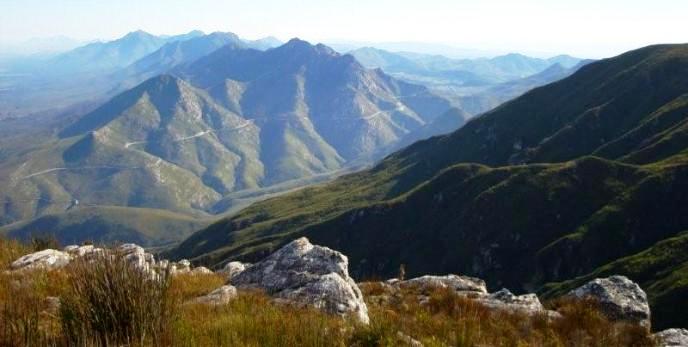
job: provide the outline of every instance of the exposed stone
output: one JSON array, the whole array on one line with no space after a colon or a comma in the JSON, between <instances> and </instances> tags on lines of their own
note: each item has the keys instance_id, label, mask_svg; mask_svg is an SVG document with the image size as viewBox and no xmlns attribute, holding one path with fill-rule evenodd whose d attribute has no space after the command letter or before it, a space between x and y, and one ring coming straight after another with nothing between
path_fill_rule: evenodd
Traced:
<instances>
[{"instance_id":1,"label":"exposed stone","mask_svg":"<svg viewBox=\"0 0 688 347\"><path fill-rule=\"evenodd\" d=\"M251 264L239 262L237 261L227 263L222 270L218 271L220 273L225 275L228 281L229 281L234 277L245 270L247 267L251 265Z\"/></svg>"},{"instance_id":2,"label":"exposed stone","mask_svg":"<svg viewBox=\"0 0 688 347\"><path fill-rule=\"evenodd\" d=\"M116 251L119 252L124 255L139 254L143 255L145 252L144 248L138 245L131 243L127 243L121 245L116 248Z\"/></svg>"},{"instance_id":3,"label":"exposed stone","mask_svg":"<svg viewBox=\"0 0 688 347\"><path fill-rule=\"evenodd\" d=\"M80 246L76 245L68 245L63 248L63 252L72 253L76 250L80 248Z\"/></svg>"},{"instance_id":4,"label":"exposed stone","mask_svg":"<svg viewBox=\"0 0 688 347\"><path fill-rule=\"evenodd\" d=\"M65 266L71 261L71 257L68 253L51 249L47 249L45 250L29 254L21 257L15 261L10 266L12 270L25 270L42 268L43 269L57 269Z\"/></svg>"},{"instance_id":5,"label":"exposed stone","mask_svg":"<svg viewBox=\"0 0 688 347\"><path fill-rule=\"evenodd\" d=\"M487 294L487 290L485 282L481 279L465 276L451 274L444 276L436 276L428 275L404 281L397 281L393 283L402 287L413 286L422 290L426 290L438 288L448 288L458 292L475 292L483 294Z\"/></svg>"},{"instance_id":6,"label":"exposed stone","mask_svg":"<svg viewBox=\"0 0 688 347\"><path fill-rule=\"evenodd\" d=\"M360 290L348 273L348 258L339 252L324 247L312 245L306 238L301 238L288 244L262 261L253 265L232 278L231 283L239 288L256 289L261 289L271 296L299 305L306 305L339 315L350 315L365 323L369 322L367 308Z\"/></svg>"},{"instance_id":7,"label":"exposed stone","mask_svg":"<svg viewBox=\"0 0 688 347\"><path fill-rule=\"evenodd\" d=\"M196 298L193 302L211 305L223 305L229 303L237 294L237 289L233 286L229 285L225 285L204 296Z\"/></svg>"},{"instance_id":8,"label":"exposed stone","mask_svg":"<svg viewBox=\"0 0 688 347\"><path fill-rule=\"evenodd\" d=\"M95 254L101 254L105 251L101 248L97 248L92 245L84 245L80 246L74 245L64 247L63 251L68 253L74 257L85 257L88 259L92 258Z\"/></svg>"},{"instance_id":9,"label":"exposed stone","mask_svg":"<svg viewBox=\"0 0 688 347\"><path fill-rule=\"evenodd\" d=\"M536 294L531 294L515 295L507 289L505 288L499 291L477 299L476 300L485 306L494 309L523 313L528 315L545 314L552 318L560 317L561 315L555 311L546 310L540 301Z\"/></svg>"},{"instance_id":10,"label":"exposed stone","mask_svg":"<svg viewBox=\"0 0 688 347\"><path fill-rule=\"evenodd\" d=\"M126 243L128 244L123 244L117 247L115 251L123 256L127 260L138 268L146 271L150 271L155 264L155 260L153 255L149 253L146 253L144 248L138 245L131 243Z\"/></svg>"},{"instance_id":11,"label":"exposed stone","mask_svg":"<svg viewBox=\"0 0 688 347\"><path fill-rule=\"evenodd\" d=\"M176 263L177 271L181 272L190 271L191 263L190 261L186 259L183 259Z\"/></svg>"},{"instance_id":12,"label":"exposed stone","mask_svg":"<svg viewBox=\"0 0 688 347\"><path fill-rule=\"evenodd\" d=\"M398 330L397 335L397 339L401 342L403 346L416 347L423 347L424 345L420 342L405 334Z\"/></svg>"},{"instance_id":13,"label":"exposed stone","mask_svg":"<svg viewBox=\"0 0 688 347\"><path fill-rule=\"evenodd\" d=\"M582 286L570 292L568 295L576 298L591 298L599 302L601 311L610 319L617 321L627 321L640 324L642 326L650 328L650 310L646 293L635 283L624 276L613 276L608 278L598 279L593 280Z\"/></svg>"},{"instance_id":14,"label":"exposed stone","mask_svg":"<svg viewBox=\"0 0 688 347\"><path fill-rule=\"evenodd\" d=\"M660 347L688 347L688 330L684 329L677 329L668 329L657 333L653 335L653 336Z\"/></svg>"},{"instance_id":15,"label":"exposed stone","mask_svg":"<svg viewBox=\"0 0 688 347\"><path fill-rule=\"evenodd\" d=\"M211 274L214 272L209 269L201 266L202 267L197 267L192 270L191 273L191 274L195 275L204 274Z\"/></svg>"}]
</instances>

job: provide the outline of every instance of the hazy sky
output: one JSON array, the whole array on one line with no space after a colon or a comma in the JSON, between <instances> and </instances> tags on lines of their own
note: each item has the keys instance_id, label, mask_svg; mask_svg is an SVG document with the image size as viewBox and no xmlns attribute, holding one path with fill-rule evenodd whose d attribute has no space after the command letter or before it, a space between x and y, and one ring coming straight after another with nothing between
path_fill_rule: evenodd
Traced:
<instances>
[{"instance_id":1,"label":"hazy sky","mask_svg":"<svg viewBox=\"0 0 688 347\"><path fill-rule=\"evenodd\" d=\"M688 42L688 0L682 0L433 0L245 0L239 1L193 0L0 0L0 42L61 35L81 39L111 39L139 28L157 34L173 34L199 29L206 31L232 31L243 37L254 38L272 35L284 40L294 37L315 41L349 40L358 41L420 41L451 44L459 47L507 51L567 53L587 57L603 57L653 43Z\"/></svg>"}]
</instances>

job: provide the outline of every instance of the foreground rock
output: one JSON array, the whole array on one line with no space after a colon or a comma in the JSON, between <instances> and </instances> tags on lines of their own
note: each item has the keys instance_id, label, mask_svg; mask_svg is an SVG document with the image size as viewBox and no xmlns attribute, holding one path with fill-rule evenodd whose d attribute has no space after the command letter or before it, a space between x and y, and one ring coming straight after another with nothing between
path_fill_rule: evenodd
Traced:
<instances>
[{"instance_id":1,"label":"foreground rock","mask_svg":"<svg viewBox=\"0 0 688 347\"><path fill-rule=\"evenodd\" d=\"M367 324L369 320L367 308L360 290L348 273L348 259L343 254L325 247L311 245L307 238L301 238L288 244L262 261L251 266L231 279L230 283L241 289L260 289L264 290L273 297L292 303L314 307L330 313L342 315L349 315Z\"/></svg>"},{"instance_id":2,"label":"foreground rock","mask_svg":"<svg viewBox=\"0 0 688 347\"><path fill-rule=\"evenodd\" d=\"M684 329L669 329L659 332L653 335L656 341L660 347L688 347L688 330Z\"/></svg>"},{"instance_id":3,"label":"foreground rock","mask_svg":"<svg viewBox=\"0 0 688 347\"><path fill-rule=\"evenodd\" d=\"M435 276L427 275L404 281L394 279L379 283L384 293L382 298L378 294L377 300L386 301L390 300L389 296L398 295L401 289L409 289L417 291L419 295L419 302L423 304L428 302L430 293L436 289L450 289L458 295L474 300L491 309L521 313L529 315L545 314L553 318L560 316L557 312L546 310L536 295L532 294L515 295L506 288L492 294L488 293L485 282L477 278L451 274L443 276Z\"/></svg>"},{"instance_id":4,"label":"foreground rock","mask_svg":"<svg viewBox=\"0 0 688 347\"><path fill-rule=\"evenodd\" d=\"M15 271L21 270L44 269L50 270L62 268L71 262L72 260L81 258L89 260L97 259L97 257L106 254L117 254L122 256L130 263L137 268L154 275L163 271L169 271L174 274L190 273L194 275L201 275L214 273L205 267L192 268L189 260L182 260L177 263L171 262L164 260L156 262L154 255L145 251L143 247L133 243L126 243L110 249L98 248L92 245L70 245L63 248L63 251L48 249L26 255L18 259L11 264L11 269Z\"/></svg>"},{"instance_id":5,"label":"foreground rock","mask_svg":"<svg viewBox=\"0 0 688 347\"><path fill-rule=\"evenodd\" d=\"M13 262L10 266L12 270L22 270L45 269L49 270L56 269L66 266L70 262L72 257L69 253L51 249L47 249L41 251L29 254L21 257Z\"/></svg>"},{"instance_id":6,"label":"foreground rock","mask_svg":"<svg viewBox=\"0 0 688 347\"><path fill-rule=\"evenodd\" d=\"M230 302L233 298L237 296L237 289L233 286L229 285L225 285L204 296L195 299L194 302L199 303L211 305L224 305Z\"/></svg>"},{"instance_id":7,"label":"foreground rock","mask_svg":"<svg viewBox=\"0 0 688 347\"><path fill-rule=\"evenodd\" d=\"M600 305L600 309L610 320L619 321L626 321L638 324L646 328L650 328L650 308L648 302L646 293L635 283L624 276L612 276L612 277L593 280L571 292L567 295L578 299L591 298L598 301Z\"/></svg>"},{"instance_id":8,"label":"foreground rock","mask_svg":"<svg viewBox=\"0 0 688 347\"><path fill-rule=\"evenodd\" d=\"M487 294L487 290L485 282L481 279L465 276L451 274L444 276L434 276L428 275L404 281L392 282L392 284L402 287L413 287L425 290L440 288L448 288L458 292L474 292L482 294Z\"/></svg>"},{"instance_id":9,"label":"foreground rock","mask_svg":"<svg viewBox=\"0 0 688 347\"><path fill-rule=\"evenodd\" d=\"M237 275L242 272L252 264L244 263L236 261L228 262L218 273L225 275L227 280L230 281Z\"/></svg>"},{"instance_id":10,"label":"foreground rock","mask_svg":"<svg viewBox=\"0 0 688 347\"><path fill-rule=\"evenodd\" d=\"M101 248L97 248L92 245L84 245L80 246L76 245L72 245L64 247L63 251L68 253L74 257L91 257L100 254L105 251Z\"/></svg>"}]
</instances>

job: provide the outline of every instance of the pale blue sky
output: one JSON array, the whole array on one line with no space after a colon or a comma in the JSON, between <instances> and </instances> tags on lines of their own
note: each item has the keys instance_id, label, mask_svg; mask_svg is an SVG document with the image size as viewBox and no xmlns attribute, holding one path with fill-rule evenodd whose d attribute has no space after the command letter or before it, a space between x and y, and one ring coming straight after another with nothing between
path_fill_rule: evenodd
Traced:
<instances>
[{"instance_id":1,"label":"pale blue sky","mask_svg":"<svg viewBox=\"0 0 688 347\"><path fill-rule=\"evenodd\" d=\"M587 57L603 57L653 43L688 42L688 0L524 0L520 1L494 0L297 0L288 1L268 0L191 0L0 0L0 41L16 41L30 38L62 35L80 39L108 39L118 37L130 31L141 29L157 34L173 34L199 29L206 31L232 31L243 37L254 38L272 35L284 40L296 36L312 41L352 40L357 41L420 41L451 44L460 47L489 50L567 53Z\"/></svg>"}]
</instances>

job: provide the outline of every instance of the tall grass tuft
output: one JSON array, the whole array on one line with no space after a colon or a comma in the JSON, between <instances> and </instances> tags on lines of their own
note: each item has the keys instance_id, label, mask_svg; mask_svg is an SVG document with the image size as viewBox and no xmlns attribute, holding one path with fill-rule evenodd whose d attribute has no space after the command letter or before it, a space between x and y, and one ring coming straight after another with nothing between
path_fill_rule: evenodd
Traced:
<instances>
[{"instance_id":1,"label":"tall grass tuft","mask_svg":"<svg viewBox=\"0 0 688 347\"><path fill-rule=\"evenodd\" d=\"M171 279L169 272L153 275L134 266L121 255L101 255L90 261L84 260L75 262L69 266L70 279L66 294L62 296L63 300L60 310L63 333L69 345L98 345L102 346L121 345L169 345L167 329L176 312L176 304L169 294Z\"/></svg>"}]
</instances>

